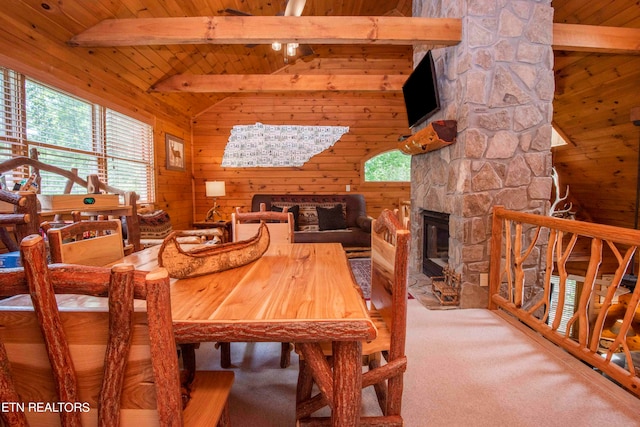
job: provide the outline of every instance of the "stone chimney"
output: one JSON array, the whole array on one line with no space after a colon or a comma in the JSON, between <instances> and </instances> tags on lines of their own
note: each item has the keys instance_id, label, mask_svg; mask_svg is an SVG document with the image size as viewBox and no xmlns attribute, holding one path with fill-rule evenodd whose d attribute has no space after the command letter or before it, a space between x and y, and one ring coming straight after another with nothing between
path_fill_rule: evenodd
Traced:
<instances>
[{"instance_id":1,"label":"stone chimney","mask_svg":"<svg viewBox=\"0 0 640 427\"><path fill-rule=\"evenodd\" d=\"M442 109L432 120L445 119L456 120L458 125L457 141L453 145L412 158L412 250L411 269L421 271L423 237L421 213L425 210L449 213L449 265L462 275L460 307L486 307L488 291L484 285L488 273L490 246L491 210L494 205L502 205L509 209L544 214L548 211L551 188L551 127L554 84L552 41L553 11L548 0L416 0L413 7L413 16L462 18L462 42L456 46L432 49L437 72ZM415 65L423 57L428 47L417 47L414 54Z\"/></svg>"}]
</instances>

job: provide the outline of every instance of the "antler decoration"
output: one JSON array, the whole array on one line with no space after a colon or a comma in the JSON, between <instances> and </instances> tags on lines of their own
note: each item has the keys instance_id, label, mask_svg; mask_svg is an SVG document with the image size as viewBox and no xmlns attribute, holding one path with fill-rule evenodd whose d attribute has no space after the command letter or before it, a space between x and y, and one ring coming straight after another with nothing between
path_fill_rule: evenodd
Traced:
<instances>
[{"instance_id":1,"label":"antler decoration","mask_svg":"<svg viewBox=\"0 0 640 427\"><path fill-rule=\"evenodd\" d=\"M567 184L565 196L560 195L559 181L559 177L556 169L553 166L551 175L555 192L555 198L549 210L549 216L552 216L562 218L572 218L575 213L571 212L572 204L573 203L565 204L563 209L558 209L559 204L567 199L569 195L569 187Z\"/></svg>"}]
</instances>

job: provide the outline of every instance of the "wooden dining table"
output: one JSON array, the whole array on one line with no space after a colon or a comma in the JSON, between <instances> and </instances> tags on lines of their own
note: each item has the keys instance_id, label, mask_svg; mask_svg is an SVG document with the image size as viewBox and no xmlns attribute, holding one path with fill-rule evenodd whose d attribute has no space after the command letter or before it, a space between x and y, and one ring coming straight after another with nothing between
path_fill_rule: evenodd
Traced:
<instances>
[{"instance_id":1,"label":"wooden dining table","mask_svg":"<svg viewBox=\"0 0 640 427\"><path fill-rule=\"evenodd\" d=\"M241 267L187 279L172 279L171 288L172 317L176 342L184 345L203 342L263 341L272 342L294 342L311 368L315 380L332 410L332 426L354 426L359 425L362 375L361 360L361 341L375 339L377 331L369 315L361 292L352 275L345 252L340 244L326 243L272 243L267 253L257 260ZM152 270L158 267L158 246L128 255L121 262L131 263L139 270ZM332 368L322 354L320 342L332 341L334 362Z\"/></svg>"}]
</instances>

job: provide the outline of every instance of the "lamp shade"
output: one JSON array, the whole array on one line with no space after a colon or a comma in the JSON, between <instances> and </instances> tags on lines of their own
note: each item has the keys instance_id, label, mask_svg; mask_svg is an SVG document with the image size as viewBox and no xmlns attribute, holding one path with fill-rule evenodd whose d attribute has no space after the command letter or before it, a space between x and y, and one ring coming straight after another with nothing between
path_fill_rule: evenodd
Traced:
<instances>
[{"instance_id":1,"label":"lamp shade","mask_svg":"<svg viewBox=\"0 0 640 427\"><path fill-rule=\"evenodd\" d=\"M216 197L225 196L226 192L225 191L225 181L205 181L206 191L206 197Z\"/></svg>"}]
</instances>

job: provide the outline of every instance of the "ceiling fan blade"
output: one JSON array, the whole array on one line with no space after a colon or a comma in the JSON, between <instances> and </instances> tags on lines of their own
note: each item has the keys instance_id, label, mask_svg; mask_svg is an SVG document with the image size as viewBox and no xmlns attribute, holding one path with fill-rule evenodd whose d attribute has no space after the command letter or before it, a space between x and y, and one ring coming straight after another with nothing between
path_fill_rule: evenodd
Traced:
<instances>
[{"instance_id":1,"label":"ceiling fan blade","mask_svg":"<svg viewBox=\"0 0 640 427\"><path fill-rule=\"evenodd\" d=\"M315 54L313 48L309 45L304 44L299 46L299 49L301 57L307 57Z\"/></svg>"},{"instance_id":2,"label":"ceiling fan blade","mask_svg":"<svg viewBox=\"0 0 640 427\"><path fill-rule=\"evenodd\" d=\"M284 16L301 16L303 10L306 2L306 0L288 0L285 10Z\"/></svg>"},{"instance_id":3,"label":"ceiling fan blade","mask_svg":"<svg viewBox=\"0 0 640 427\"><path fill-rule=\"evenodd\" d=\"M222 11L225 13L230 14L228 15L243 16L253 16L252 14L235 9L231 8L226 8Z\"/></svg>"}]
</instances>

